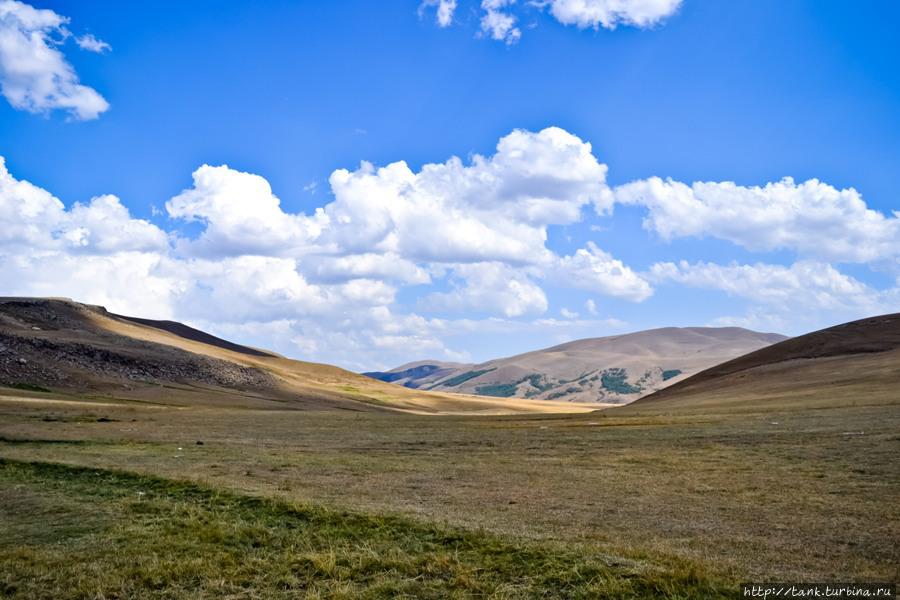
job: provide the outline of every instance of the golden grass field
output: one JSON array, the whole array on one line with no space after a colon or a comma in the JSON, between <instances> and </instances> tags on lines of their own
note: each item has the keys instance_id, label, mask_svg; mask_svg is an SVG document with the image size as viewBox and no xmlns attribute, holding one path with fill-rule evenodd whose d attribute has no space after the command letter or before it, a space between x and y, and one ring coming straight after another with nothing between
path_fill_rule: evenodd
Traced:
<instances>
[{"instance_id":1,"label":"golden grass field","mask_svg":"<svg viewBox=\"0 0 900 600\"><path fill-rule=\"evenodd\" d=\"M414 390L379 381L330 365L289 359L263 351L242 352L239 346L223 347L204 342L211 336L176 323L151 321L140 323L109 313L105 309L62 299L0 298L0 335L7 333L13 340L22 339L53 345L48 348L24 353L30 364L42 364L48 371L67 373L67 378L60 381L42 379L40 372L24 379L29 383L88 400L99 398L128 399L168 405L307 410L395 411L428 414L497 414L587 412L603 406L595 403L550 404L537 400L496 398ZM124 379L120 373L111 375L102 371L111 354L131 360L138 367L146 363L182 365L188 355L215 360L220 367L251 369L271 377L271 385L224 386L190 379L190 372L181 371L177 377L130 376ZM90 358L85 364L63 363L55 359L61 351L77 352ZM105 352L106 359L90 359L91 350ZM17 365L14 361L9 374L15 377ZM5 374L0 368L0 382Z\"/></svg>"}]
</instances>

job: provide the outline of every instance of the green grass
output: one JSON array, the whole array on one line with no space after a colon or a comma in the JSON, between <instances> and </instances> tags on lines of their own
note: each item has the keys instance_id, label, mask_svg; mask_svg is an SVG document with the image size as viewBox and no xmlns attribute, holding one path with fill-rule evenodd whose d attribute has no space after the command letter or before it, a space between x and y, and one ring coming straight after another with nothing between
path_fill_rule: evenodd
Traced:
<instances>
[{"instance_id":1,"label":"green grass","mask_svg":"<svg viewBox=\"0 0 900 600\"><path fill-rule=\"evenodd\" d=\"M479 370L469 371L443 381L438 382L429 389L439 386L451 387L455 387L491 371L496 369L486 369L484 370Z\"/></svg>"},{"instance_id":2,"label":"green grass","mask_svg":"<svg viewBox=\"0 0 900 600\"><path fill-rule=\"evenodd\" d=\"M478 386L475 389L476 394L485 396L502 397L512 397L516 392L519 382L514 383L509 383L493 384Z\"/></svg>"},{"instance_id":3,"label":"green grass","mask_svg":"<svg viewBox=\"0 0 900 600\"><path fill-rule=\"evenodd\" d=\"M726 598L726 591L689 569L672 572L547 545L520 542L490 534L422 524L400 517L363 515L220 491L194 484L117 471L0 459L0 566L0 595L12 598L462 598Z\"/></svg>"},{"instance_id":4,"label":"green grass","mask_svg":"<svg viewBox=\"0 0 900 600\"><path fill-rule=\"evenodd\" d=\"M672 369L670 370L664 370L662 373L662 377L663 381L670 379L679 375L683 372L678 369Z\"/></svg>"},{"instance_id":5,"label":"green grass","mask_svg":"<svg viewBox=\"0 0 900 600\"><path fill-rule=\"evenodd\" d=\"M580 387L571 386L565 389L555 392L547 396L547 400L554 400L565 396L570 394L575 393L582 391Z\"/></svg>"},{"instance_id":6,"label":"green grass","mask_svg":"<svg viewBox=\"0 0 900 600\"><path fill-rule=\"evenodd\" d=\"M441 523L468 531L487 531L517 548L525 538L550 551L563 546L569 555L622 557L664 572L697 572L735 588L740 581L900 581L900 481L896 451L900 448L900 405L853 405L850 397L846 406L824 409L779 409L680 416L617 416L618 409L587 415L443 416L371 413L174 408L128 403L98 407L59 402L0 400L0 457L17 460L75 464L99 470L116 469L170 479L188 479L202 486L358 514L406 516L419 522ZM73 500L89 507L75 525L104 507L88 497L35 487L30 491L0 479L0 543L7 539L12 524L32 522L38 532ZM37 497L61 499L61 509L31 515Z\"/></svg>"},{"instance_id":7,"label":"green grass","mask_svg":"<svg viewBox=\"0 0 900 600\"><path fill-rule=\"evenodd\" d=\"M620 368L611 368L604 371L601 375L601 386L609 391L620 394L628 394L637 393L641 391L640 387L632 385L627 382L627 373L626 369Z\"/></svg>"}]
</instances>

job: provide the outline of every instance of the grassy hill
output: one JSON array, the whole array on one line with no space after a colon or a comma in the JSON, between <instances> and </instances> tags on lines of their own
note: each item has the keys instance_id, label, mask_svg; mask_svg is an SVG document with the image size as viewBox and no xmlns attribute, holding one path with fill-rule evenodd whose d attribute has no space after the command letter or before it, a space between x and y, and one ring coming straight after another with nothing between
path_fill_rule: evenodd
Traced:
<instances>
[{"instance_id":1,"label":"grassy hill","mask_svg":"<svg viewBox=\"0 0 900 600\"><path fill-rule=\"evenodd\" d=\"M463 364L422 361L407 364L387 372L366 373L370 377L416 389L457 392L483 396L551 400L563 402L627 403L679 381L706 368L784 339L783 335L755 332L740 328L698 328L662 328L615 336L579 340L540 350L478 364Z\"/></svg>"},{"instance_id":2,"label":"grassy hill","mask_svg":"<svg viewBox=\"0 0 900 600\"><path fill-rule=\"evenodd\" d=\"M900 313L854 321L786 340L710 368L619 410L620 414L698 411L770 410L789 408L822 408L826 407L900 403Z\"/></svg>"},{"instance_id":3,"label":"grassy hill","mask_svg":"<svg viewBox=\"0 0 900 600\"><path fill-rule=\"evenodd\" d=\"M0 298L0 387L83 398L112 398L161 404L308 410L401 410L431 413L508 412L545 412L552 409L539 402L512 402L401 388L329 365L291 360L263 350L241 346L175 322L126 317L107 312L104 308L61 299L25 298ZM589 410L574 405L570 410Z\"/></svg>"}]
</instances>

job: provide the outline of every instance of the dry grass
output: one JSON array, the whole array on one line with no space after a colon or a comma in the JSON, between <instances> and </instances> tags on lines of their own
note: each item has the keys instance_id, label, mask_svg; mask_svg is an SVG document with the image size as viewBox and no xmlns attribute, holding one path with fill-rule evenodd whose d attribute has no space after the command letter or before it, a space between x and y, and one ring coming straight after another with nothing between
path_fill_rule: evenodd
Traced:
<instances>
[{"instance_id":1,"label":"dry grass","mask_svg":"<svg viewBox=\"0 0 900 600\"><path fill-rule=\"evenodd\" d=\"M0 503L5 517L0 523L0 593L11 598L355 598L643 598L726 597L726 588L709 582L690 570L662 570L562 548L512 542L493 535L418 524L402 518L364 516L278 501L241 496L186 483L124 473L40 463L0 461Z\"/></svg>"},{"instance_id":2,"label":"dry grass","mask_svg":"<svg viewBox=\"0 0 900 600\"><path fill-rule=\"evenodd\" d=\"M746 578L789 579L897 580L900 561L900 463L900 407L893 405L684 417L612 417L603 415L503 417L428 417L399 414L151 408L136 404L104 406L0 402L0 456L120 469L167 477L187 478L215 488L368 513L398 515L572 547L668 567L688 565L732 583Z\"/></svg>"},{"instance_id":3,"label":"dry grass","mask_svg":"<svg viewBox=\"0 0 900 600\"><path fill-rule=\"evenodd\" d=\"M385 383L330 365L299 361L259 352L249 354L227 343L208 344L209 335L172 323L158 327L121 318L98 308L58 299L22 299L0 298L0 335L7 334L14 340L26 340L18 350L29 367L20 367L7 352L1 380L31 391L47 390L85 400L115 398L178 406L288 410L398 411L422 414L480 414L484 415L561 412L588 412L601 407L595 404L561 403L550 404L535 400L507 399L423 391ZM60 348L67 348L71 358L60 361Z\"/></svg>"}]
</instances>

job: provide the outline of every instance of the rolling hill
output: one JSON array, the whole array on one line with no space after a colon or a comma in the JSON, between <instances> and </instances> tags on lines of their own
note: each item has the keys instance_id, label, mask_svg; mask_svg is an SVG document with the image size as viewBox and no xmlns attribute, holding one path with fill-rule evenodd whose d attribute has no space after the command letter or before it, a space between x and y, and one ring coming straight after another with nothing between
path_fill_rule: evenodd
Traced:
<instances>
[{"instance_id":1,"label":"rolling hill","mask_svg":"<svg viewBox=\"0 0 900 600\"><path fill-rule=\"evenodd\" d=\"M823 408L837 405L900 404L900 313L858 320L786 340L710 368L642 399L621 410L622 414L630 412L677 412L779 408Z\"/></svg>"},{"instance_id":2,"label":"rolling hill","mask_svg":"<svg viewBox=\"0 0 900 600\"><path fill-rule=\"evenodd\" d=\"M86 399L111 399L188 406L209 406L272 409L359 410L397 410L428 413L484 413L547 412L559 409L537 401L510 401L402 388L368 378L333 366L287 359L274 353L229 342L180 323L121 316L97 306L82 304L67 299L23 298L0 298L0 388L7 388L6 395L27 394ZM572 407L574 411L587 410L591 407Z\"/></svg>"},{"instance_id":3,"label":"rolling hill","mask_svg":"<svg viewBox=\"0 0 900 600\"><path fill-rule=\"evenodd\" d=\"M465 364L421 361L404 365L387 372L365 373L370 377L412 388L499 397L582 402L626 403L668 386L711 366L786 339L778 334L755 332L740 328L699 328L662 328L615 336L579 340L545 349L477 364Z\"/></svg>"}]
</instances>

